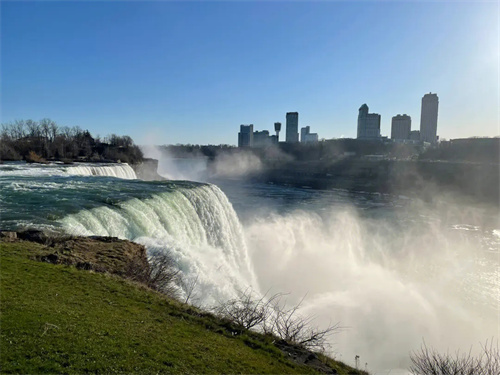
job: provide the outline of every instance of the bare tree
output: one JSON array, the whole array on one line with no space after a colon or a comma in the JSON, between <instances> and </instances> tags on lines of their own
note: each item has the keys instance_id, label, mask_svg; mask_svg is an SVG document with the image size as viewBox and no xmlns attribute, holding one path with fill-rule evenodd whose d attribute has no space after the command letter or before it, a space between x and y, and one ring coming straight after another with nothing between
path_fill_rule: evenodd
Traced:
<instances>
[{"instance_id":1,"label":"bare tree","mask_svg":"<svg viewBox=\"0 0 500 375\"><path fill-rule=\"evenodd\" d=\"M194 297L194 292L196 288L198 282L199 276L199 274L197 274L195 279L191 279L189 280L183 277L180 278L180 284L182 288L185 292L186 294L186 298L185 298L183 303L188 304L192 297ZM192 298L196 300L199 298Z\"/></svg>"},{"instance_id":2,"label":"bare tree","mask_svg":"<svg viewBox=\"0 0 500 375\"><path fill-rule=\"evenodd\" d=\"M131 261L126 271L126 276L131 279L142 283L153 289L157 290L171 297L176 298L178 295L178 289L177 285L180 272L175 261L169 252L156 251L151 253L148 258L149 262L139 259Z\"/></svg>"},{"instance_id":3,"label":"bare tree","mask_svg":"<svg viewBox=\"0 0 500 375\"><path fill-rule=\"evenodd\" d=\"M272 303L281 296L279 293L266 300L266 294L259 298L251 288L248 288L244 291L239 293L237 297L221 303L214 309L216 314L231 321L245 329L250 329L257 326L264 326L267 320L273 312Z\"/></svg>"},{"instance_id":4,"label":"bare tree","mask_svg":"<svg viewBox=\"0 0 500 375\"><path fill-rule=\"evenodd\" d=\"M266 297L267 293L263 296L259 298L252 289L247 289L235 298L219 304L214 310L217 315L227 319L245 329L250 329L256 327L260 328L264 333L275 335L290 344L301 346L308 349L323 350L328 346L327 342L329 337L333 334L341 330L340 324L329 325L325 328L320 328L313 325L314 317L304 317L298 313L305 296L297 305L287 309L286 301L282 300L285 294L281 293L275 294L268 298Z\"/></svg>"},{"instance_id":5,"label":"bare tree","mask_svg":"<svg viewBox=\"0 0 500 375\"><path fill-rule=\"evenodd\" d=\"M490 341L490 344L486 343L482 348L481 353L477 356L473 356L471 351L462 353L458 351L454 354L447 353L442 354L433 349L428 349L424 342L419 352L413 352L410 356L412 364L408 370L415 375L500 375L500 352L497 344L496 348Z\"/></svg>"},{"instance_id":6,"label":"bare tree","mask_svg":"<svg viewBox=\"0 0 500 375\"><path fill-rule=\"evenodd\" d=\"M325 350L328 338L335 333L339 332L342 328L339 323L334 324L330 324L325 328L320 328L313 325L314 317L304 317L299 312L305 296L298 304L290 308L286 308L286 301L282 303L281 299L277 299L274 304L274 313L270 331L286 342L298 345L310 349L321 350Z\"/></svg>"}]
</instances>

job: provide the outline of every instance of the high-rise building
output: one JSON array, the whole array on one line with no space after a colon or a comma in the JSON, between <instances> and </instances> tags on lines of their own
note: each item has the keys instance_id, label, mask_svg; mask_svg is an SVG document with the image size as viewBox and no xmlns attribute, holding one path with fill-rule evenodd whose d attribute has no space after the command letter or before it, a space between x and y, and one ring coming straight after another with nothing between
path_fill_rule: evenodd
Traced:
<instances>
[{"instance_id":1,"label":"high-rise building","mask_svg":"<svg viewBox=\"0 0 500 375\"><path fill-rule=\"evenodd\" d=\"M363 104L359 109L358 119L357 136L358 139L380 139L380 129L381 115L374 113L368 113L369 109L368 104Z\"/></svg>"},{"instance_id":2,"label":"high-rise building","mask_svg":"<svg viewBox=\"0 0 500 375\"><path fill-rule=\"evenodd\" d=\"M253 124L249 124L251 125L241 125L240 127L240 131L238 134L238 147L252 147L253 145Z\"/></svg>"},{"instance_id":3,"label":"high-rise building","mask_svg":"<svg viewBox=\"0 0 500 375\"><path fill-rule=\"evenodd\" d=\"M396 116L392 117L391 132L391 139L396 140L409 140L411 129L411 117L405 114L401 115L399 114Z\"/></svg>"},{"instance_id":4,"label":"high-rise building","mask_svg":"<svg viewBox=\"0 0 500 375\"><path fill-rule=\"evenodd\" d=\"M439 99L437 94L428 93L424 95L422 99L421 115L420 128L420 136L422 141L427 142L434 144L437 142L437 127L438 111Z\"/></svg>"},{"instance_id":5,"label":"high-rise building","mask_svg":"<svg viewBox=\"0 0 500 375\"><path fill-rule=\"evenodd\" d=\"M289 143L296 143L299 141L298 126L298 112L288 112L286 115L286 142Z\"/></svg>"}]
</instances>

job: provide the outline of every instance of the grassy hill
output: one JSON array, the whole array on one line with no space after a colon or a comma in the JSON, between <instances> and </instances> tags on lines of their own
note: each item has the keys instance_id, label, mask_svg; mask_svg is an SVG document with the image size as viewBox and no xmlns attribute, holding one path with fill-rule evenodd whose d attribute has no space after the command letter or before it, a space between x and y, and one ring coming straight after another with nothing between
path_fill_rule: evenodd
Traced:
<instances>
[{"instance_id":1,"label":"grassy hill","mask_svg":"<svg viewBox=\"0 0 500 375\"><path fill-rule=\"evenodd\" d=\"M209 314L170 299L141 285L107 273L89 272L72 266L51 264L34 260L51 251L46 245L27 241L0 242L0 364L2 373L138 373L142 374L161 373L256 373L260 374L281 373L316 373L327 364L333 374L364 374L345 365L322 356L311 356L309 365L295 363L273 344L273 338L247 331L235 330L234 326Z\"/></svg>"}]
</instances>

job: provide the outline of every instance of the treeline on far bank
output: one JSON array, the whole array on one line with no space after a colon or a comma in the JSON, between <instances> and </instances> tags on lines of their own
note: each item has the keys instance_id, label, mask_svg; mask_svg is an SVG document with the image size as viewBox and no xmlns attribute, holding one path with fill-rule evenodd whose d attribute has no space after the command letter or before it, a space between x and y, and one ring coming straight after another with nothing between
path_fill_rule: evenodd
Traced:
<instances>
[{"instance_id":1,"label":"treeline on far bank","mask_svg":"<svg viewBox=\"0 0 500 375\"><path fill-rule=\"evenodd\" d=\"M457 162L490 163L498 164L500 157L500 137L471 137L473 138L454 139L441 142L435 146L387 141L375 141L352 139L347 138L323 140L316 143L289 143L281 142L277 145L273 145L265 147L241 148L229 145L196 145L188 144L167 145L159 147L162 151L171 157L181 158L202 157L213 160L222 155L227 154L251 153L260 158L263 163L274 163L278 161L297 161L301 162L316 161L329 161L346 158L380 158L404 160L440 161Z\"/></svg>"},{"instance_id":2,"label":"treeline on far bank","mask_svg":"<svg viewBox=\"0 0 500 375\"><path fill-rule=\"evenodd\" d=\"M125 162L131 164L140 163L143 159L143 155L140 149L129 136L120 136L112 134L102 138L92 136L88 130L83 130L77 126L71 127L58 125L55 121L48 119L43 119L39 121L29 120L19 120L1 125L0 142L0 161L18 161L25 160L29 162L43 162L53 160L68 162L79 161L104 162Z\"/></svg>"}]
</instances>

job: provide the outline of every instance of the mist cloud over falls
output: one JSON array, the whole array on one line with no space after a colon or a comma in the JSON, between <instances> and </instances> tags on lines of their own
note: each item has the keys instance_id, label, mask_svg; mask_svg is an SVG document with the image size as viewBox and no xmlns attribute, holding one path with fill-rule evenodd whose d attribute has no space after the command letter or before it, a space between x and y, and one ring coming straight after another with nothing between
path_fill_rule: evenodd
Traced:
<instances>
[{"instance_id":1,"label":"mist cloud over falls","mask_svg":"<svg viewBox=\"0 0 500 375\"><path fill-rule=\"evenodd\" d=\"M346 208L322 216L308 212L296 211L286 215L272 214L246 226L246 241L261 290L290 292L290 303L297 303L307 293L303 311L308 315L317 317L316 324L326 326L332 322L338 322L347 329L333 337L334 349L346 361L353 360L355 355L360 355L362 363L368 362L371 369L392 368L407 368L409 364L409 352L419 348L423 341L443 351L459 349L467 351L472 345L476 346L498 332L498 305L499 301L498 266L484 264L483 253L469 237L462 236L459 230L447 227L434 220L397 224L380 218L376 220L360 216L353 210Z\"/></svg>"}]
</instances>

